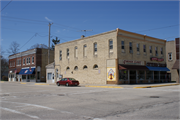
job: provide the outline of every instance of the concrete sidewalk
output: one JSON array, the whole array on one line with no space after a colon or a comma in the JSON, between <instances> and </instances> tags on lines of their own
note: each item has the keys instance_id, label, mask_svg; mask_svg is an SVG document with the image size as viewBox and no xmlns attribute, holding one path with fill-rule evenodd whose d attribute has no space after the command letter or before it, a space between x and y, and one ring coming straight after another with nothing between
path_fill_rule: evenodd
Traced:
<instances>
[{"instance_id":1,"label":"concrete sidewalk","mask_svg":"<svg viewBox=\"0 0 180 120\"><path fill-rule=\"evenodd\" d=\"M118 85L110 84L103 85L91 84L81 84L78 86L83 87L90 87L105 88L122 88L120 89L125 88L136 88L134 89L141 88L149 88L160 87L167 86L180 85L179 83L174 83L170 82L172 83L160 83L144 84L122 84ZM11 83L23 84L38 85L52 85L56 86L55 82L54 84L43 83L41 82L42 83L27 82L8 82ZM9 81L1 81L1 83L7 82Z\"/></svg>"}]
</instances>

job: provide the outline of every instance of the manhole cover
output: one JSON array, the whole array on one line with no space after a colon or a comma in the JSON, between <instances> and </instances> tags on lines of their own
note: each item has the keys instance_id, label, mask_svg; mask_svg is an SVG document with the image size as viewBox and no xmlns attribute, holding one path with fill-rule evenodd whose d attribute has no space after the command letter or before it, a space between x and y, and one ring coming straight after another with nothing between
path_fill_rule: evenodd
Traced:
<instances>
[{"instance_id":1,"label":"manhole cover","mask_svg":"<svg viewBox=\"0 0 180 120\"><path fill-rule=\"evenodd\" d=\"M159 98L159 96L150 96L150 98Z\"/></svg>"},{"instance_id":2,"label":"manhole cover","mask_svg":"<svg viewBox=\"0 0 180 120\"><path fill-rule=\"evenodd\" d=\"M65 96L65 94L56 94L59 96Z\"/></svg>"}]
</instances>

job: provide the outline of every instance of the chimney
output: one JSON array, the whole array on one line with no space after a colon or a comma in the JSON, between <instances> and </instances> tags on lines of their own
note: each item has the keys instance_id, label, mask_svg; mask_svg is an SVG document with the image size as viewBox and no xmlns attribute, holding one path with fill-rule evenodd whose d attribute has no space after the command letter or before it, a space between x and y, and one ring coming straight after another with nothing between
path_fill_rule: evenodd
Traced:
<instances>
[{"instance_id":1,"label":"chimney","mask_svg":"<svg viewBox=\"0 0 180 120\"><path fill-rule=\"evenodd\" d=\"M82 35L81 38L84 38L86 36Z\"/></svg>"}]
</instances>

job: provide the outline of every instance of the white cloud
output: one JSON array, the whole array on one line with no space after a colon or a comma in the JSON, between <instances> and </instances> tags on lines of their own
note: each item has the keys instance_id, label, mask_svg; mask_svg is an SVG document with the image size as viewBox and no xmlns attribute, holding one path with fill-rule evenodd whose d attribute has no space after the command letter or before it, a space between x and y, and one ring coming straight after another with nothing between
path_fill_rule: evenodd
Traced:
<instances>
[{"instance_id":1,"label":"white cloud","mask_svg":"<svg viewBox=\"0 0 180 120\"><path fill-rule=\"evenodd\" d=\"M53 20L51 20L47 17L45 17L46 20L51 21Z\"/></svg>"}]
</instances>

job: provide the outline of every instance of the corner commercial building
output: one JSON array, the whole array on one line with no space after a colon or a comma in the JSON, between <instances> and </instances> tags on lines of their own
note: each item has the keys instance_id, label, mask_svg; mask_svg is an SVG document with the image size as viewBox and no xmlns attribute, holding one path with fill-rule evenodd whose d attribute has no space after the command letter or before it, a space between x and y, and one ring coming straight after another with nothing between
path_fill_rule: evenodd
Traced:
<instances>
[{"instance_id":1,"label":"corner commercial building","mask_svg":"<svg viewBox=\"0 0 180 120\"><path fill-rule=\"evenodd\" d=\"M116 28L118 29L99 34L87 37L83 37L80 39L56 45L55 48L55 81L58 81L61 74L64 77L72 77L79 80L80 84L122 84L145 83L164 82L168 82L166 71L170 71L166 67L166 58L165 49L166 41L164 40L151 37L123 30Z\"/></svg>"},{"instance_id":2,"label":"corner commercial building","mask_svg":"<svg viewBox=\"0 0 180 120\"><path fill-rule=\"evenodd\" d=\"M38 48L34 48L36 49L33 49L22 52L15 54L9 56L9 68L8 81L28 82L46 82L46 69L45 67L48 63L48 49ZM50 50L50 62L53 62L54 60L54 51L52 50Z\"/></svg>"}]
</instances>

